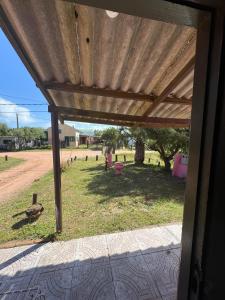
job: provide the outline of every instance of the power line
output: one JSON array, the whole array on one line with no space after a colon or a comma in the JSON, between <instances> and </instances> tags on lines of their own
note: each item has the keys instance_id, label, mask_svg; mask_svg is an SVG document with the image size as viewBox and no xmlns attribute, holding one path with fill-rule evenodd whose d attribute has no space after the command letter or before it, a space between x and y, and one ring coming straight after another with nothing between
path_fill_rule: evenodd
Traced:
<instances>
[{"instance_id":1,"label":"power line","mask_svg":"<svg viewBox=\"0 0 225 300\"><path fill-rule=\"evenodd\" d=\"M47 119L49 118L41 118L35 117L35 119L40 120L45 120L49 121L50 119L51 118Z\"/></svg>"},{"instance_id":2,"label":"power line","mask_svg":"<svg viewBox=\"0 0 225 300\"><path fill-rule=\"evenodd\" d=\"M0 106L46 106L49 104L44 104L42 103L43 104L31 103L26 103L28 104L22 103L18 103L10 104L0 103Z\"/></svg>"},{"instance_id":3,"label":"power line","mask_svg":"<svg viewBox=\"0 0 225 300\"><path fill-rule=\"evenodd\" d=\"M45 122L48 121L50 122L50 119L46 119L40 118L41 119L37 118L36 119L38 120L31 121L28 123L37 123L35 122L39 123L39 120L44 122L45 120Z\"/></svg>"},{"instance_id":4,"label":"power line","mask_svg":"<svg viewBox=\"0 0 225 300\"><path fill-rule=\"evenodd\" d=\"M16 96L3 93L0 91L0 95L6 97L8 97L14 99L21 99L31 101L36 101L38 102L41 101L33 98L24 97L20 96Z\"/></svg>"},{"instance_id":5,"label":"power line","mask_svg":"<svg viewBox=\"0 0 225 300\"><path fill-rule=\"evenodd\" d=\"M48 118L41 118L43 117L40 118L35 116L35 119L40 120L44 120L49 121L50 119L51 118L46 119ZM2 118L0 115L0 120ZM18 115L20 115L19 112ZM1 112L0 111L0 113L1 113ZM15 113L16 115L16 112Z\"/></svg>"},{"instance_id":6,"label":"power line","mask_svg":"<svg viewBox=\"0 0 225 300\"><path fill-rule=\"evenodd\" d=\"M45 118L41 118L35 117L36 120L44 120L42 121L46 120L44 121L50 121L50 117L49 119ZM2 117L0 115L0 121ZM31 122L33 122L32 120Z\"/></svg>"},{"instance_id":7,"label":"power line","mask_svg":"<svg viewBox=\"0 0 225 300\"><path fill-rule=\"evenodd\" d=\"M48 113L48 111L21 111L17 112L13 111L13 112L12 111L4 112L6 111L2 112L0 110L0 114L4 114L13 113L16 114L15 113L21 114L26 113L37 113L35 112L42 113Z\"/></svg>"},{"instance_id":8,"label":"power line","mask_svg":"<svg viewBox=\"0 0 225 300\"><path fill-rule=\"evenodd\" d=\"M42 120L40 121L33 121L28 123L28 125L31 124L35 124L38 123L36 124L42 123L46 123L48 121L50 122L50 120L45 120L46 121ZM24 125L23 126L24 128Z\"/></svg>"}]
</instances>

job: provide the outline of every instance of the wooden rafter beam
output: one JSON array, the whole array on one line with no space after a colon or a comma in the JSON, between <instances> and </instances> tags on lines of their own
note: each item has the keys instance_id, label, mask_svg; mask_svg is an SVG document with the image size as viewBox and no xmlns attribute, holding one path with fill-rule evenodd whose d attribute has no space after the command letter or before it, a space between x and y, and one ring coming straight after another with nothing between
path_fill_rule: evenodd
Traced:
<instances>
[{"instance_id":1,"label":"wooden rafter beam","mask_svg":"<svg viewBox=\"0 0 225 300\"><path fill-rule=\"evenodd\" d=\"M68 107L54 106L49 106L49 111L52 112L58 112L62 117L64 119L79 117L94 119L106 120L121 122L129 122L135 124L137 124L136 123L141 125L141 123L148 124L152 124L159 125L163 128L163 125L173 127L175 126L184 127L189 125L190 121L189 119L185 119L163 118L151 117L139 116L129 115L113 113L101 112L97 111L85 110Z\"/></svg>"},{"instance_id":2,"label":"wooden rafter beam","mask_svg":"<svg viewBox=\"0 0 225 300\"><path fill-rule=\"evenodd\" d=\"M84 122L89 123L100 124L113 125L118 126L122 126L133 127L134 125L134 123L121 121L108 120L95 118L81 117L79 116L67 117L61 116L65 119L63 120L71 121Z\"/></svg>"},{"instance_id":3,"label":"wooden rafter beam","mask_svg":"<svg viewBox=\"0 0 225 300\"><path fill-rule=\"evenodd\" d=\"M179 98L172 96L174 97L167 97L163 102L167 104L176 104L187 105L191 106L192 104L192 100L191 98L189 99L183 97Z\"/></svg>"},{"instance_id":4,"label":"wooden rafter beam","mask_svg":"<svg viewBox=\"0 0 225 300\"><path fill-rule=\"evenodd\" d=\"M91 95L108 97L109 98L114 98L130 100L141 101L153 103L157 98L155 96L142 94L140 93L126 92L118 90L105 89L101 88L93 87L82 86L69 83L50 82L46 82L43 84L46 90L54 90L63 92L74 93L86 94ZM191 105L193 100L189 99L172 97L166 97L164 100L166 103L177 104Z\"/></svg>"},{"instance_id":5,"label":"wooden rafter beam","mask_svg":"<svg viewBox=\"0 0 225 300\"><path fill-rule=\"evenodd\" d=\"M84 122L88 123L101 124L111 125L129 127L133 127L152 128L180 128L189 127L189 124L184 125L180 124L172 124L174 125L163 123L164 124L152 123L144 123L119 121L109 120L104 119L92 118L76 116L71 117L65 116L67 117L61 116L65 119L63 120L71 121Z\"/></svg>"},{"instance_id":6,"label":"wooden rafter beam","mask_svg":"<svg viewBox=\"0 0 225 300\"><path fill-rule=\"evenodd\" d=\"M152 113L153 113L155 109L159 106L159 104L165 101L165 100L172 91L181 83L190 72L194 69L195 57L193 57L186 65L177 75L171 82L163 91L154 101L152 105L147 109L143 115L143 116L147 116Z\"/></svg>"}]
</instances>

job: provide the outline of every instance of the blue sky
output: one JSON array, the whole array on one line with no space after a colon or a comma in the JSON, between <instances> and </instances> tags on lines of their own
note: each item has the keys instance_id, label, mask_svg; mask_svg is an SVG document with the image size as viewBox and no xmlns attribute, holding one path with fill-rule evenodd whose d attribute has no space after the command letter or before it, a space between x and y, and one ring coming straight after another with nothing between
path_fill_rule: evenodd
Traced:
<instances>
[{"instance_id":1,"label":"blue sky","mask_svg":"<svg viewBox=\"0 0 225 300\"><path fill-rule=\"evenodd\" d=\"M47 102L30 75L20 59L0 28L0 59L1 63L0 82L0 122L6 123L10 127L16 127L16 113L18 113L19 123L20 127L26 126L46 128L50 126L50 115L47 111L48 107ZM81 130L88 131L92 131L95 129L102 129L110 126L104 125L74 122L67 122L70 124ZM35 105L27 105L28 104L37 104ZM25 103L26 105L20 105ZM43 105L36 105L41 104Z\"/></svg>"}]
</instances>

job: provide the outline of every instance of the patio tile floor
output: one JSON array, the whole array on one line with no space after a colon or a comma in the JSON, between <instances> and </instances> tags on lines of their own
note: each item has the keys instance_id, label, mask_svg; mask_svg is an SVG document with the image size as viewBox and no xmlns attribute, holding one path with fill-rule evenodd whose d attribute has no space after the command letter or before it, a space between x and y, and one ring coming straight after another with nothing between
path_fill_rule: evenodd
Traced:
<instances>
[{"instance_id":1,"label":"patio tile floor","mask_svg":"<svg viewBox=\"0 0 225 300\"><path fill-rule=\"evenodd\" d=\"M181 225L174 225L160 226L124 232L84 238L69 241L25 246L8 249L0 249L0 299L68 299L130 300L175 300L176 296L178 272L179 272L180 254Z\"/></svg>"}]
</instances>

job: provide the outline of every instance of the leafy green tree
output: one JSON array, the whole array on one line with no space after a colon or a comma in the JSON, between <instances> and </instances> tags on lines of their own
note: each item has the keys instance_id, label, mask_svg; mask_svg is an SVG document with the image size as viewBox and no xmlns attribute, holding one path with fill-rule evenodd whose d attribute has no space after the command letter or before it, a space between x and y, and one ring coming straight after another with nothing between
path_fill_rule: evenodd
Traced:
<instances>
[{"instance_id":1,"label":"leafy green tree","mask_svg":"<svg viewBox=\"0 0 225 300\"><path fill-rule=\"evenodd\" d=\"M179 151L187 152L189 140L189 130L185 129L176 129L170 128L162 129L158 129L148 128L150 129L145 129L147 136L146 142L146 146L149 150L153 150L158 152L160 154L160 158L163 160L165 165L165 168L168 172L171 168L171 161L176 153Z\"/></svg>"},{"instance_id":2,"label":"leafy green tree","mask_svg":"<svg viewBox=\"0 0 225 300\"><path fill-rule=\"evenodd\" d=\"M23 128L18 128L12 129L12 134L23 140L27 141L39 139L44 139L45 137L44 129L40 128L26 127L21 127Z\"/></svg>"},{"instance_id":3,"label":"leafy green tree","mask_svg":"<svg viewBox=\"0 0 225 300\"><path fill-rule=\"evenodd\" d=\"M114 153L117 146L119 141L120 135L118 129L114 128L113 126L102 131L101 138L106 146L110 149L108 150L113 150Z\"/></svg>"},{"instance_id":4,"label":"leafy green tree","mask_svg":"<svg viewBox=\"0 0 225 300\"><path fill-rule=\"evenodd\" d=\"M102 135L102 130L94 130L94 136L99 137L99 139Z\"/></svg>"},{"instance_id":5,"label":"leafy green tree","mask_svg":"<svg viewBox=\"0 0 225 300\"><path fill-rule=\"evenodd\" d=\"M135 144L135 163L143 164L145 156L145 149L153 150L159 152L161 158L164 162L166 170L170 170L171 166L171 161L176 153L179 151L183 151L186 152L188 147L189 137L189 130L185 129L180 129L166 128L162 129L146 128L121 128L121 132L131 141Z\"/></svg>"},{"instance_id":6,"label":"leafy green tree","mask_svg":"<svg viewBox=\"0 0 225 300\"><path fill-rule=\"evenodd\" d=\"M44 129L40 128L26 127L20 127L22 128L17 128L11 129L11 135L18 137L20 147L21 149L25 142L34 141L35 143L46 138L45 134Z\"/></svg>"},{"instance_id":7,"label":"leafy green tree","mask_svg":"<svg viewBox=\"0 0 225 300\"><path fill-rule=\"evenodd\" d=\"M10 135L10 130L6 124L2 123L0 123L0 136L5 136Z\"/></svg>"},{"instance_id":8,"label":"leafy green tree","mask_svg":"<svg viewBox=\"0 0 225 300\"><path fill-rule=\"evenodd\" d=\"M138 164L143 164L145 157L145 143L147 139L147 133L145 129L143 128L127 128L123 127L120 129L122 134L126 137L126 139L132 143L135 143L135 163Z\"/></svg>"},{"instance_id":9,"label":"leafy green tree","mask_svg":"<svg viewBox=\"0 0 225 300\"><path fill-rule=\"evenodd\" d=\"M46 135L44 129L40 128L29 127L15 128L8 128L8 126L6 124L2 123L0 123L0 136L5 136L7 135L14 136L18 137L19 143L21 147L24 143L25 142L34 141L38 141L46 139Z\"/></svg>"},{"instance_id":10,"label":"leafy green tree","mask_svg":"<svg viewBox=\"0 0 225 300\"><path fill-rule=\"evenodd\" d=\"M119 134L118 142L119 146L126 147L124 148L129 148L130 136L127 134L125 134L125 129L124 127L120 127L118 130Z\"/></svg>"}]
</instances>

